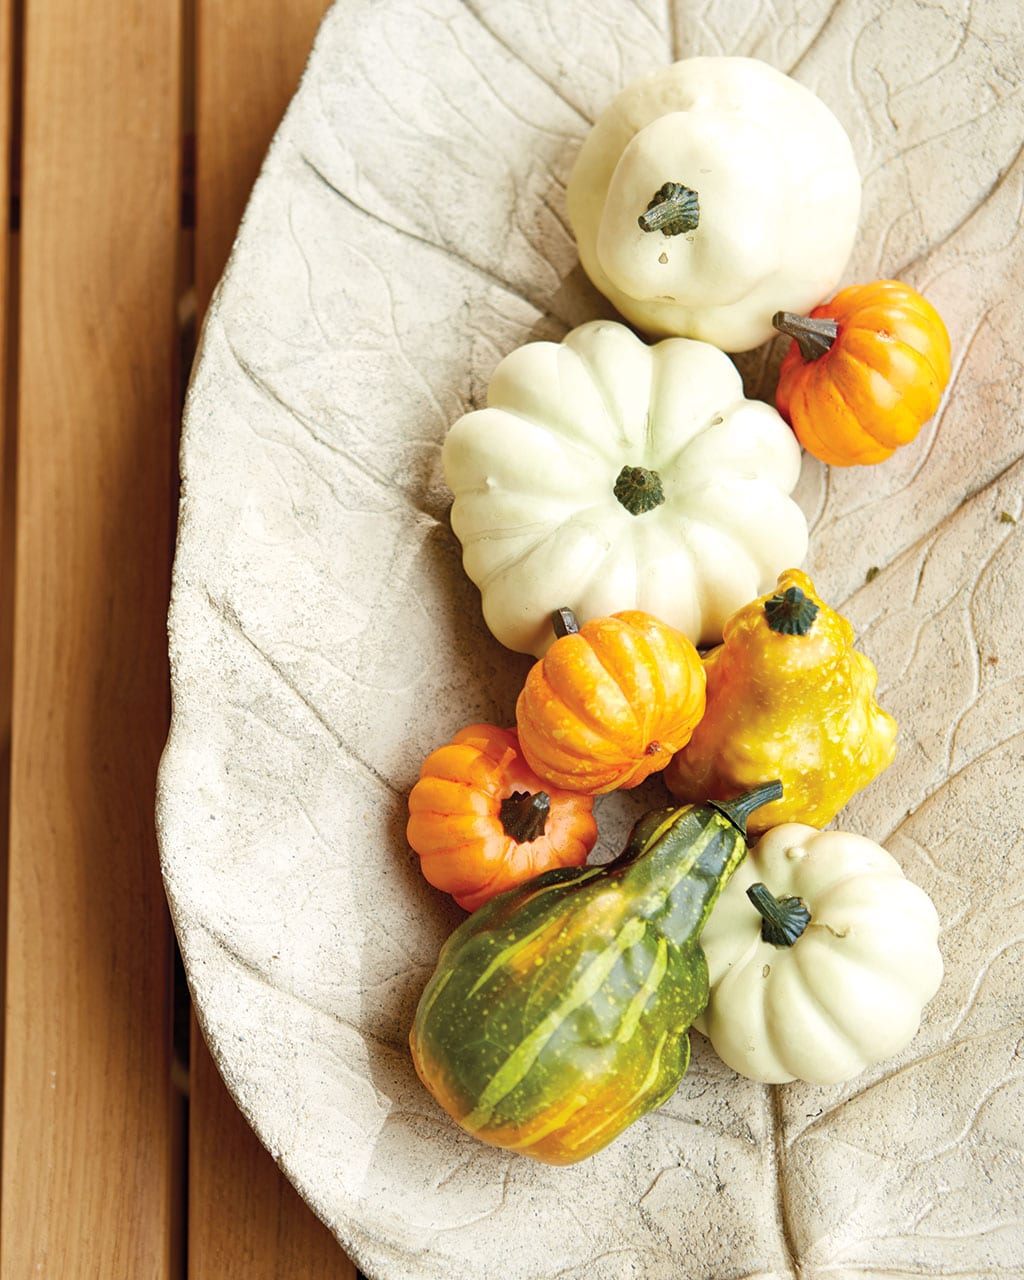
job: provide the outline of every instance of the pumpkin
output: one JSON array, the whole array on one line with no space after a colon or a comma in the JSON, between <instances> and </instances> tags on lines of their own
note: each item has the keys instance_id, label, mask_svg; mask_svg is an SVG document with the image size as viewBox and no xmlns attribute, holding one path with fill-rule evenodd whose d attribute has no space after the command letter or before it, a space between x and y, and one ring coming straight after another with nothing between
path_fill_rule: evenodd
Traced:
<instances>
[{"instance_id":1,"label":"pumpkin","mask_svg":"<svg viewBox=\"0 0 1024 1280\"><path fill-rule=\"evenodd\" d=\"M795 569L780 574L776 589L743 607L726 624L723 643L703 657L707 683L707 708L693 735L665 769L664 779L671 792L681 800L726 799L777 776L785 788L782 798L756 813L752 831L794 820L824 827L853 796L891 763L895 755L896 722L874 699L878 673L869 659L854 648L853 626L820 598L808 576Z\"/></svg>"},{"instance_id":2,"label":"pumpkin","mask_svg":"<svg viewBox=\"0 0 1024 1280\"><path fill-rule=\"evenodd\" d=\"M530 670L517 701L516 718L521 748L528 763L545 782L567 790L595 794L636 786L652 773L661 770L688 740L705 709L705 679L699 653L685 636L648 614L633 610L586 622L581 629L569 609L555 614L555 625L560 637Z\"/></svg>"},{"instance_id":3,"label":"pumpkin","mask_svg":"<svg viewBox=\"0 0 1024 1280\"><path fill-rule=\"evenodd\" d=\"M475 1138L553 1164L574 1163L603 1148L638 1118L664 1102L676 1088L690 1061L687 1029L708 998L707 967L698 940L716 898L746 853L744 820L756 805L779 792L776 783L728 805L658 810L639 819L621 856L602 866L551 871L488 902L450 935L420 999L409 1038L413 1060L423 1084L452 1119Z\"/></svg>"},{"instance_id":4,"label":"pumpkin","mask_svg":"<svg viewBox=\"0 0 1024 1280\"><path fill-rule=\"evenodd\" d=\"M420 857L423 874L432 885L451 894L462 908L472 911L494 896L553 867L582 865L597 839L590 797L553 788L540 780L523 759L515 732L486 724L474 724L457 732L450 742L428 755L409 797L408 843Z\"/></svg>"},{"instance_id":5,"label":"pumpkin","mask_svg":"<svg viewBox=\"0 0 1024 1280\"><path fill-rule=\"evenodd\" d=\"M770 586L783 568L801 562L807 547L806 518L789 495L799 476L802 455L792 432L772 407L744 399L740 375L726 354L704 343L675 338L650 347L618 322L594 321L574 329L561 343L531 342L504 357L490 379L487 408L471 411L450 427L441 458L454 497L450 522L462 545L464 569L481 591L484 620L502 645L540 657L553 638L548 619L554 610L567 605L582 620L636 608L663 619L701 646L716 643L728 614Z\"/></svg>"},{"instance_id":6,"label":"pumpkin","mask_svg":"<svg viewBox=\"0 0 1024 1280\"><path fill-rule=\"evenodd\" d=\"M928 894L908 880L886 849L862 836L790 822L765 833L721 895L701 937L709 968L710 1002L696 1022L725 1063L749 1079L778 1083L798 1079L817 1084L840 1083L903 1050L917 1033L923 1009L940 985L944 964L938 947L939 919Z\"/></svg>"},{"instance_id":7,"label":"pumpkin","mask_svg":"<svg viewBox=\"0 0 1024 1280\"><path fill-rule=\"evenodd\" d=\"M936 411L950 376L950 339L936 308L912 288L892 279L844 288L831 301L813 309L808 318L781 312L772 321L778 330L794 339L781 365L775 400L781 414L790 422L803 447L820 460L834 466L878 463L890 457L896 449L914 439L922 426Z\"/></svg>"},{"instance_id":8,"label":"pumpkin","mask_svg":"<svg viewBox=\"0 0 1024 1280\"><path fill-rule=\"evenodd\" d=\"M862 187L849 138L832 111L806 87L760 60L742 57L696 57L676 62L628 85L600 115L581 148L567 185L567 211L586 275L624 316L647 334L691 336L732 352L753 348L772 336L771 317L779 308L802 312L823 300L839 282L855 239Z\"/></svg>"}]
</instances>

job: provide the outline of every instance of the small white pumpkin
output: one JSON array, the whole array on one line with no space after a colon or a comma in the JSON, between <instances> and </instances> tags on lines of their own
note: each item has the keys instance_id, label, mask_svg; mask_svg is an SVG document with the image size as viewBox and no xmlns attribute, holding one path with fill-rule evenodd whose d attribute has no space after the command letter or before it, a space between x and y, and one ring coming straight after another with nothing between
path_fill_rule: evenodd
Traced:
<instances>
[{"instance_id":1,"label":"small white pumpkin","mask_svg":"<svg viewBox=\"0 0 1024 1280\"><path fill-rule=\"evenodd\" d=\"M585 272L626 318L651 335L680 334L711 342L728 351L744 351L774 336L770 319L779 309L804 314L830 294L839 281L854 243L862 189L851 145L838 119L811 90L760 60L741 57L697 57L667 66L626 87L599 117L581 149L567 186L567 210Z\"/></svg>"},{"instance_id":2,"label":"small white pumpkin","mask_svg":"<svg viewBox=\"0 0 1024 1280\"><path fill-rule=\"evenodd\" d=\"M709 966L710 999L696 1025L726 1064L752 1080L777 1083L798 1079L817 1084L842 1082L905 1048L917 1033L924 1006L937 991L943 973L937 912L927 893L908 880L886 849L860 835L790 823L773 828L762 837L725 889L700 938ZM768 899L774 899L781 919L776 927L767 919L777 912Z\"/></svg>"},{"instance_id":3,"label":"small white pumpkin","mask_svg":"<svg viewBox=\"0 0 1024 1280\"><path fill-rule=\"evenodd\" d=\"M653 614L701 646L719 642L724 621L740 606L768 590L783 569L801 564L807 545L807 520L789 496L798 478L802 453L791 431L773 407L744 399L741 379L733 363L718 349L695 340L669 339L650 347L619 322L593 321L575 329L561 342L532 342L504 357L490 380L487 407L466 414L450 428L441 458L454 498L450 522L462 544L464 568L481 591L485 621L499 641L512 649L541 656L555 638L550 621L553 611L568 606L581 622L634 608Z\"/></svg>"}]
</instances>

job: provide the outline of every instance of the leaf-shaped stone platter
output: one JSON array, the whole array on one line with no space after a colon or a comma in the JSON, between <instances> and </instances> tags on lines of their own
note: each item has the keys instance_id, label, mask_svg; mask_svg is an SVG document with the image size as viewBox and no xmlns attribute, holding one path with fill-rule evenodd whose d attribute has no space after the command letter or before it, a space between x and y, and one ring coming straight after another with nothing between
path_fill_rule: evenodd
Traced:
<instances>
[{"instance_id":1,"label":"leaf-shaped stone platter","mask_svg":"<svg viewBox=\"0 0 1024 1280\"><path fill-rule=\"evenodd\" d=\"M174 715L157 801L165 880L203 1030L235 1099L296 1186L371 1276L407 1280L658 1280L1024 1276L1024 972L1024 791L1021 786L1024 579L1022 479L1024 27L1016 0L921 5L889 0L692 4L674 0L343 0L325 19L307 74L270 152L204 332L182 443L183 491L171 621ZM881 672L880 699L901 723L897 761L838 820L885 844L940 908L947 978L907 1052L842 1087L759 1087L727 1071L697 1035L692 1069L671 1101L588 1162L557 1170L480 1145L454 1128L417 1082L405 1044L412 1008L459 911L423 882L404 840L405 799L424 754L474 719L508 723L527 663L489 638L450 529L438 450L448 424L481 399L493 365L513 347L609 312L581 276L563 208L566 177L590 121L624 83L665 61L692 54L753 54L791 72L825 98L852 135L866 190L850 281L895 275L925 292L948 320L956 361L945 405L918 439L883 466L830 471L808 458L797 494L812 524L808 568L824 596L847 613ZM614 851L638 806L665 798L656 790L601 801L604 852ZM769 396L777 347L742 358L750 389Z\"/></svg>"}]
</instances>

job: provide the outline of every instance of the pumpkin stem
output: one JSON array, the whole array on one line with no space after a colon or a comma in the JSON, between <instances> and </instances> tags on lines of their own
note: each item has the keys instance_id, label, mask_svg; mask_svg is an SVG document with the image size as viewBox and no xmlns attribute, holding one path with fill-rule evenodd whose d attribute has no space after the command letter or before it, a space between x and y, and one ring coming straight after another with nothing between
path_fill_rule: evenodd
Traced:
<instances>
[{"instance_id":1,"label":"pumpkin stem","mask_svg":"<svg viewBox=\"0 0 1024 1280\"><path fill-rule=\"evenodd\" d=\"M727 802L709 801L710 805L726 816L745 838L747 820L753 811L764 804L781 798L784 790L780 781L774 780L765 783Z\"/></svg>"},{"instance_id":2,"label":"pumpkin stem","mask_svg":"<svg viewBox=\"0 0 1024 1280\"><path fill-rule=\"evenodd\" d=\"M564 607L553 611L552 616L552 624L557 640L567 635L578 633L579 625L574 613L570 608Z\"/></svg>"},{"instance_id":3,"label":"pumpkin stem","mask_svg":"<svg viewBox=\"0 0 1024 1280\"><path fill-rule=\"evenodd\" d=\"M643 467L624 466L617 477L613 489L614 495L623 507L633 516L638 516L656 507L665 501L665 495L660 478L656 472Z\"/></svg>"},{"instance_id":4,"label":"pumpkin stem","mask_svg":"<svg viewBox=\"0 0 1024 1280\"><path fill-rule=\"evenodd\" d=\"M819 607L798 587L793 586L769 598L764 605L765 618L770 629L778 634L804 636L808 634L815 619L819 612Z\"/></svg>"},{"instance_id":5,"label":"pumpkin stem","mask_svg":"<svg viewBox=\"0 0 1024 1280\"><path fill-rule=\"evenodd\" d=\"M506 835L518 843L528 843L543 835L550 808L550 796L544 791L533 793L517 790L500 802L499 818Z\"/></svg>"},{"instance_id":6,"label":"pumpkin stem","mask_svg":"<svg viewBox=\"0 0 1024 1280\"><path fill-rule=\"evenodd\" d=\"M638 219L639 226L647 234L661 229L664 236L672 236L695 230L699 223L699 202L698 193L681 183L669 181L663 184L650 201L645 212Z\"/></svg>"},{"instance_id":7,"label":"pumpkin stem","mask_svg":"<svg viewBox=\"0 0 1024 1280\"><path fill-rule=\"evenodd\" d=\"M775 313L772 319L773 327L781 333L792 338L797 342L801 355L806 362L811 362L828 353L835 341L838 333L838 321L828 318L814 318L783 311Z\"/></svg>"},{"instance_id":8,"label":"pumpkin stem","mask_svg":"<svg viewBox=\"0 0 1024 1280\"><path fill-rule=\"evenodd\" d=\"M776 898L763 883L757 882L747 889L747 896L762 917L761 936L764 941L777 947L790 947L800 938L810 921L810 912L799 897Z\"/></svg>"}]
</instances>

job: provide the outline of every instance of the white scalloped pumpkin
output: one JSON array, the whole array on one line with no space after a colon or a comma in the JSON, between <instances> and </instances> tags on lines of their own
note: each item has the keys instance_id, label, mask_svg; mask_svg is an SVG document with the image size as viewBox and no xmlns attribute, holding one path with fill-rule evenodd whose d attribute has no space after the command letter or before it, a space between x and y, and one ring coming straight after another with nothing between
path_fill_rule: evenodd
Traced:
<instances>
[{"instance_id":1,"label":"white scalloped pumpkin","mask_svg":"<svg viewBox=\"0 0 1024 1280\"><path fill-rule=\"evenodd\" d=\"M723 351L694 339L670 338L651 346L616 321L594 321L574 329L561 343L536 342L515 350L500 362L490 381L487 407L464 415L449 430L441 459L454 496L450 522L462 545L465 570L482 592L484 618L496 638L512 649L541 656L554 638L549 619L554 609L570 607L580 622L632 608L648 612L680 630L697 645L718 643L727 616L770 588L781 570L801 564L807 547L807 520L790 495L799 475L801 451L790 429L771 406L744 398L740 374Z\"/></svg>"},{"instance_id":2,"label":"white scalloped pumpkin","mask_svg":"<svg viewBox=\"0 0 1024 1280\"><path fill-rule=\"evenodd\" d=\"M779 1083L798 1079L817 1084L842 1082L905 1048L917 1033L924 1006L938 990L944 968L938 946L939 918L927 893L907 879L886 849L860 835L787 822L767 831L736 872L721 896L700 938L709 968L709 1004L694 1025L709 1038L720 1058L740 1074L758 1081ZM754 885L768 915L779 915L778 933L747 893Z\"/></svg>"}]
</instances>

